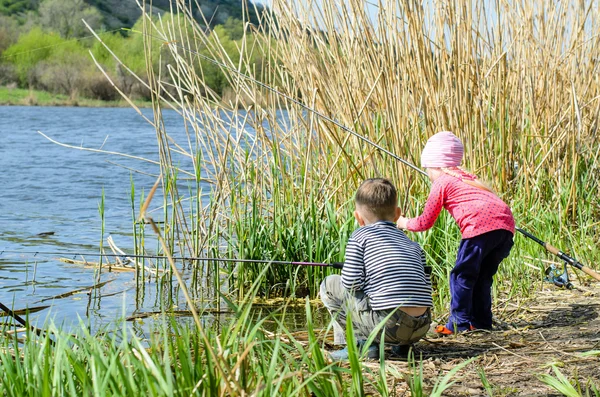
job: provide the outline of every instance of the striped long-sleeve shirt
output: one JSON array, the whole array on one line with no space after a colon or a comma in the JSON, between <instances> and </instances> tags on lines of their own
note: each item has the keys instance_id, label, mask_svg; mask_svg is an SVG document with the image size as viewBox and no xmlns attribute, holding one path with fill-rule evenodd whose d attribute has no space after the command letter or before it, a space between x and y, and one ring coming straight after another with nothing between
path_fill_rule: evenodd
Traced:
<instances>
[{"instance_id":1,"label":"striped long-sleeve shirt","mask_svg":"<svg viewBox=\"0 0 600 397\"><path fill-rule=\"evenodd\" d=\"M431 288L429 277L425 272L425 255L419 244L410 240L393 222L380 221L373 224L361 227L353 233L347 244L345 260L341 276L343 286L347 289L353 291L362 290L369 298L371 306L374 310L381 310L407 306L418 307L432 307Z\"/></svg>"}]
</instances>

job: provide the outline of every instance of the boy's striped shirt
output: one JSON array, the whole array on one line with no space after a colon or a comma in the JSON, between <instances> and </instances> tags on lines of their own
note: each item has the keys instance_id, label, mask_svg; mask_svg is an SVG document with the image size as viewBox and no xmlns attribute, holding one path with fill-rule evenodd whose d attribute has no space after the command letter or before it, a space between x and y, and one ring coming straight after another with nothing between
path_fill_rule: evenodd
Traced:
<instances>
[{"instance_id":1,"label":"boy's striped shirt","mask_svg":"<svg viewBox=\"0 0 600 397\"><path fill-rule=\"evenodd\" d=\"M431 288L429 277L425 272L425 255L419 244L410 240L393 222L385 221L380 221L373 224L361 227L354 232L348 242L346 249L346 255L341 277L343 286L350 291L362 290L369 298L371 307L375 310L382 310L405 306L432 307Z\"/></svg>"}]
</instances>

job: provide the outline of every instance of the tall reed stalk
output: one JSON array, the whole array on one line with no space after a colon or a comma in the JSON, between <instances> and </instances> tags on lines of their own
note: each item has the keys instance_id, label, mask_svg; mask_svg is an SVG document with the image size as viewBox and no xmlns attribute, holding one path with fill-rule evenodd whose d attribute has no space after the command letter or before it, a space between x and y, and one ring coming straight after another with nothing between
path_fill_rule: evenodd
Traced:
<instances>
[{"instance_id":1,"label":"tall reed stalk","mask_svg":"<svg viewBox=\"0 0 600 397\"><path fill-rule=\"evenodd\" d=\"M262 15L259 26L245 25L244 36L237 42L239 56L229 57L217 33L204 30L181 1L173 2L173 12L156 19L146 14L144 33L148 60L148 85L154 96L154 116L163 182L165 216L172 228L166 236L172 250L193 255L211 254L263 259L328 261L342 260L346 239L356 226L352 219L352 198L357 185L366 177L387 176L399 187L401 208L407 216L419 214L430 184L423 177L331 123L285 99L291 97L324 114L418 166L421 149L428 137L440 130L452 130L463 140L466 150L464 165L488 181L512 207L518 224L543 238L575 251L582 260L592 263L599 257L592 240L600 225L595 220L600 215L599 178L598 116L600 112L600 81L598 77L600 7L594 2L548 2L537 0L524 4L478 2L473 0L445 3L404 3L380 1L367 12L363 1L305 3L273 0L270 11ZM460 233L448 215L441 218L431 232L409 236L422 243L434 268L437 310L447 305L447 279ZM522 265L521 256L539 256L540 248L517 237L517 246L498 274L500 293L528 294L541 273ZM330 270L282 267L269 271L262 292L277 290L315 295L320 281ZM220 268L193 268L213 289L237 292L240 297L260 266L242 265ZM203 69L210 61L197 55L200 49L216 61L234 93L220 99L203 82ZM162 110L172 108L185 120L185 139L176 141L162 123ZM256 79L271 86L283 95L256 83ZM189 199L195 204L187 208L182 204ZM184 190L182 177L190 182ZM221 283L222 271L229 281ZM292 279L294 287L284 287Z\"/></svg>"}]
</instances>

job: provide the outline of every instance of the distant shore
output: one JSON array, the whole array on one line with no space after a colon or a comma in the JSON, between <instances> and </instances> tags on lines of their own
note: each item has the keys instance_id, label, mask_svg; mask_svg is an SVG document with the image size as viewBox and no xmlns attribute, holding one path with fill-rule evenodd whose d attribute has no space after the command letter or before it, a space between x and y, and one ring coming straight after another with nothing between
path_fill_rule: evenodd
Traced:
<instances>
[{"instance_id":1,"label":"distant shore","mask_svg":"<svg viewBox=\"0 0 600 397\"><path fill-rule=\"evenodd\" d=\"M7 86L0 86L0 106L70 106L93 107L131 107L129 103L123 100L115 101L105 101L94 99L90 99L82 97L72 98L65 95L57 94L53 94L45 91L6 87ZM141 107L150 107L152 103L144 101L134 101L135 105Z\"/></svg>"}]
</instances>

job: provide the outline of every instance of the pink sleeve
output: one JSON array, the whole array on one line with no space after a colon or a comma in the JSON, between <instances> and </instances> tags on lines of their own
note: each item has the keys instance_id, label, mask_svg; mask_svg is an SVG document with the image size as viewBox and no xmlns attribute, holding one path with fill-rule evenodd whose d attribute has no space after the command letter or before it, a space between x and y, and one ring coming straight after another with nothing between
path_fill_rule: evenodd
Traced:
<instances>
[{"instance_id":1,"label":"pink sleeve","mask_svg":"<svg viewBox=\"0 0 600 397\"><path fill-rule=\"evenodd\" d=\"M409 219L407 223L407 230L417 232L428 230L433 226L443 207L443 200L442 185L440 184L433 183L430 193L427 200L422 214L418 217Z\"/></svg>"}]
</instances>

